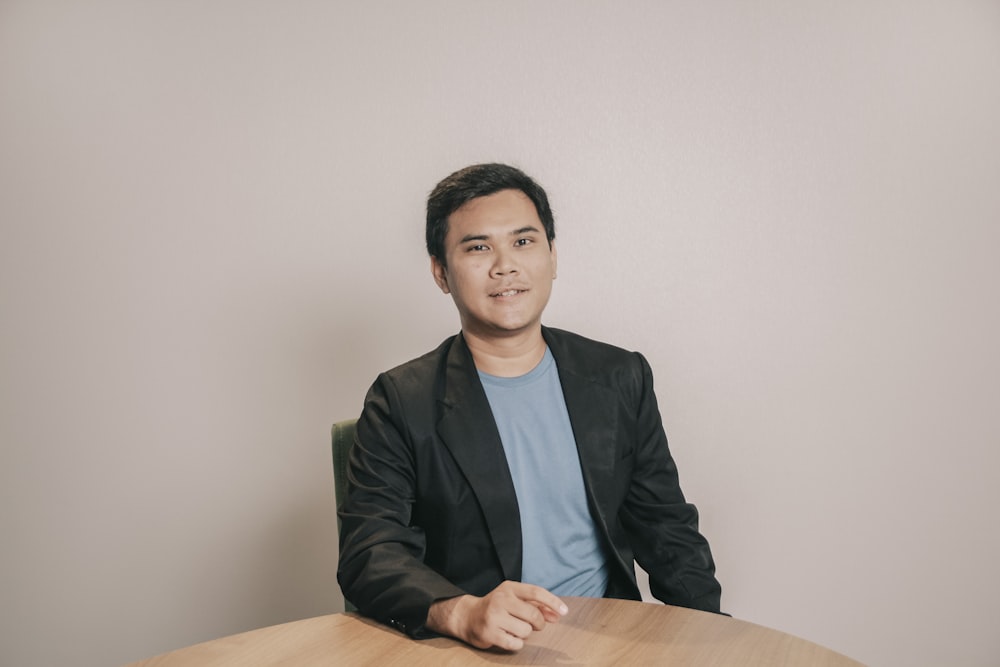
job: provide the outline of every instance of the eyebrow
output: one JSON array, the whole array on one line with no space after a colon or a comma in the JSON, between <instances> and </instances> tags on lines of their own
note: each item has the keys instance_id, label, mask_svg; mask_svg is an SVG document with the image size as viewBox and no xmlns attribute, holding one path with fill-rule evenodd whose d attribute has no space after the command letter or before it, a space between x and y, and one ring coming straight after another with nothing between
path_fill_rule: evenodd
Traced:
<instances>
[{"instance_id":1,"label":"eyebrow","mask_svg":"<svg viewBox=\"0 0 1000 667\"><path fill-rule=\"evenodd\" d=\"M525 226L510 232L509 236L515 236L531 232L541 233L541 230L534 226ZM462 244L473 241L480 241L489 240L490 236L482 234L478 235L471 234L462 238L458 243Z\"/></svg>"}]
</instances>

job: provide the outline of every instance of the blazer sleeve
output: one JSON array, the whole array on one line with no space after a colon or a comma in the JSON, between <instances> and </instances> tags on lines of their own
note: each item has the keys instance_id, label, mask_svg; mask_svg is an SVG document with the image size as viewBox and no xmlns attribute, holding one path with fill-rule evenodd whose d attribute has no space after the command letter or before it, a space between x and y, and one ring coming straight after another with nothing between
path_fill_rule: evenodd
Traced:
<instances>
[{"instance_id":1,"label":"blazer sleeve","mask_svg":"<svg viewBox=\"0 0 1000 667\"><path fill-rule=\"evenodd\" d=\"M432 636L425 628L428 610L434 601L459 595L465 592L425 564L426 541L423 530L411 522L416 492L415 461L412 443L407 440L403 409L389 377L382 373L369 391L362 414L357 424L356 438L349 460L347 497L339 513L341 524L338 580L346 598L356 605L360 612L415 637Z\"/></svg>"},{"instance_id":2,"label":"blazer sleeve","mask_svg":"<svg viewBox=\"0 0 1000 667\"><path fill-rule=\"evenodd\" d=\"M635 459L632 470L632 479L619 515L640 566L649 574L650 590L655 597L664 603L720 613L721 587L715 576L715 566L708 542L699 531L697 509L693 504L687 503L680 487L676 465L670 453L653 389L652 371L642 354L634 353L639 365L637 403L635 415Z\"/></svg>"}]
</instances>

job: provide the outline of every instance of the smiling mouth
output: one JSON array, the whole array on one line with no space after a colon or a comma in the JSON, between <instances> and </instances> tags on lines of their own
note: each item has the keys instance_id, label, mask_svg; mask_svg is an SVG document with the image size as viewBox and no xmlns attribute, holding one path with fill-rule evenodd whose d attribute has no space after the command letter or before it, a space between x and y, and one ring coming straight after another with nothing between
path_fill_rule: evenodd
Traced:
<instances>
[{"instance_id":1,"label":"smiling mouth","mask_svg":"<svg viewBox=\"0 0 1000 667\"><path fill-rule=\"evenodd\" d=\"M492 297L511 297L524 292L527 290L511 289L489 295Z\"/></svg>"}]
</instances>

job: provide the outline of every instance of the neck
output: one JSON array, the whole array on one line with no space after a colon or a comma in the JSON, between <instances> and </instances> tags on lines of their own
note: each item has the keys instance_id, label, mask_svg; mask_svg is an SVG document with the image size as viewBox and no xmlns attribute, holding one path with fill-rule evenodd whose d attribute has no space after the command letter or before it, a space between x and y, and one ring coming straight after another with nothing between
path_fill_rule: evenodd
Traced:
<instances>
[{"instance_id":1,"label":"neck","mask_svg":"<svg viewBox=\"0 0 1000 667\"><path fill-rule=\"evenodd\" d=\"M544 356L546 345L539 326L529 331L514 336L499 338L481 336L463 329L463 336L470 351L477 369L482 372L501 377L514 377L526 374L536 367Z\"/></svg>"}]
</instances>

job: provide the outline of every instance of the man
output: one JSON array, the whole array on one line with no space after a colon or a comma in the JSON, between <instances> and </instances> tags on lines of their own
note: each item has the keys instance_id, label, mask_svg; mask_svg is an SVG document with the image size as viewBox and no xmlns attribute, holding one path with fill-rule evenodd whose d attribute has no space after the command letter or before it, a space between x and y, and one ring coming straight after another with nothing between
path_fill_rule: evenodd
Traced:
<instances>
[{"instance_id":1,"label":"man","mask_svg":"<svg viewBox=\"0 0 1000 667\"><path fill-rule=\"evenodd\" d=\"M462 330L430 353L380 375L368 393L350 458L348 496L340 513L342 524L338 579L345 594L363 613L416 637L445 633L482 648L520 649L526 637L568 612L559 595L640 599L632 562L636 561L649 573L651 593L666 603L719 612L721 592L709 546L698 531L696 507L685 502L663 430L647 361L640 355L540 324L558 268L553 217L545 191L520 170L499 163L465 167L440 182L428 199L426 236L434 281L455 302Z\"/></svg>"}]
</instances>

